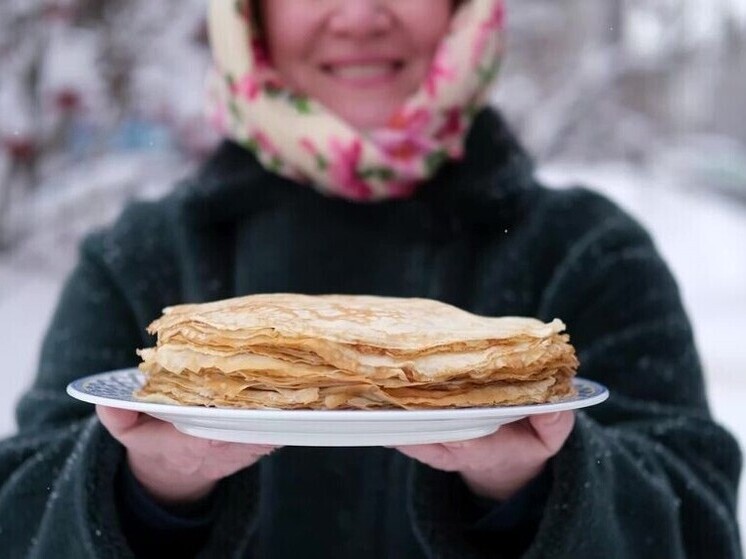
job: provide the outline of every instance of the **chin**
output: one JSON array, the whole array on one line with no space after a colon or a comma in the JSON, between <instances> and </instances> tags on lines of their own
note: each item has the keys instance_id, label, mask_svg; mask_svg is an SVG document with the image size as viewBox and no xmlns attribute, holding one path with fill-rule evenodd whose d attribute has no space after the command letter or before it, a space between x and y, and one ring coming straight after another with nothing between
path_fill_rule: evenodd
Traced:
<instances>
[{"instance_id":1,"label":"chin","mask_svg":"<svg viewBox=\"0 0 746 559\"><path fill-rule=\"evenodd\" d=\"M360 129L371 129L383 127L387 124L400 105L393 105L389 103L373 106L363 109L364 103L361 102L357 104L334 108L334 107L329 108L349 124L354 127Z\"/></svg>"}]
</instances>

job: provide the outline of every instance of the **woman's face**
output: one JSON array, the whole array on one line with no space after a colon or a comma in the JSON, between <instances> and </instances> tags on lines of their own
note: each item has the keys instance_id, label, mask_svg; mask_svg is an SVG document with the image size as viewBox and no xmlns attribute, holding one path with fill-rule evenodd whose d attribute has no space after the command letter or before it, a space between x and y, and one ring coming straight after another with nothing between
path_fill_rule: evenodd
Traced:
<instances>
[{"instance_id":1,"label":"woman's face","mask_svg":"<svg viewBox=\"0 0 746 559\"><path fill-rule=\"evenodd\" d=\"M274 66L289 86L316 99L353 126L364 129L384 125L390 117L422 84L428 71L437 46L447 29L452 11L452 0L261 0L262 18L268 46Z\"/></svg>"}]
</instances>

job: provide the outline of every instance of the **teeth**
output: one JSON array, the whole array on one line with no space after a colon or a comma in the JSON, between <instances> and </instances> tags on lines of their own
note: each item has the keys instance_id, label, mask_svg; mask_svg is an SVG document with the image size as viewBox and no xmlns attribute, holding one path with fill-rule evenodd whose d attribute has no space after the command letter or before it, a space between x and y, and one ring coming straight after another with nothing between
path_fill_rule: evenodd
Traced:
<instances>
[{"instance_id":1,"label":"teeth","mask_svg":"<svg viewBox=\"0 0 746 559\"><path fill-rule=\"evenodd\" d=\"M333 66L330 69L331 73L337 76L345 78L358 79L373 78L388 75L395 70L396 65L389 63L383 64L365 64L355 65Z\"/></svg>"}]
</instances>

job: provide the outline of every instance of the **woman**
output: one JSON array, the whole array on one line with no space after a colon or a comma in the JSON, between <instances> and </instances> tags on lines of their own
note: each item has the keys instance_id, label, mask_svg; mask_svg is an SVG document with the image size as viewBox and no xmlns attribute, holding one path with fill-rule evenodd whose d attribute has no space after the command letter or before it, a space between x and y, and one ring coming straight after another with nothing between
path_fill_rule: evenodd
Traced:
<instances>
[{"instance_id":1,"label":"woman","mask_svg":"<svg viewBox=\"0 0 746 559\"><path fill-rule=\"evenodd\" d=\"M199 174L162 201L132 205L112 228L89 237L82 247L80 263L67 284L45 341L37 379L18 407L19 435L1 444L0 541L11 557L112 557L177 555L211 557L518 557L586 558L739 557L734 507L741 460L736 443L710 418L691 330L672 278L641 226L608 201L581 188L556 192L535 183L530 161L498 115L484 107L484 98L500 61L503 13L500 0L471 0L456 6L446 0L265 0L257 5L213 0L210 24L217 69L211 92L212 118L229 137ZM507 426L494 435L466 443L397 448L273 448L195 440L148 416L101 407L93 417L89 407L65 397L64 386L77 376L136 365L135 349L150 344L144 328L167 305L261 292L355 293L436 298L484 315L521 315L564 319L578 351L582 375L608 384L614 396L605 404L582 413L541 416Z\"/></svg>"}]
</instances>

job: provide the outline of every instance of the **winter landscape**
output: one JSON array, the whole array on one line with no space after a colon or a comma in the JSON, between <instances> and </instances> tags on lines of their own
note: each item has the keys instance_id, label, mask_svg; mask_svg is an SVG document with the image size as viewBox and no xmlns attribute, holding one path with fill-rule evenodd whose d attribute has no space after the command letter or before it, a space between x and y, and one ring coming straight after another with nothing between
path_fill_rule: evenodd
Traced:
<instances>
[{"instance_id":1,"label":"winter landscape","mask_svg":"<svg viewBox=\"0 0 746 559\"><path fill-rule=\"evenodd\" d=\"M746 326L746 134L746 3L736 0L702 2L650 0L569 0L561 4L548 0L509 1L510 23L509 51L494 98L537 159L542 179L557 188L580 183L604 192L633 214L650 230L678 280L695 329L714 415L746 445L746 350L741 338ZM202 0L115 3L111 0L11 0L0 5L0 353L5 363L0 410L0 436L14 433L13 405L33 377L39 346L64 278L74 264L77 244L86 232L110 222L130 199L159 197L195 167L217 140L201 118L202 79L208 64ZM746 528L746 504L741 499L741 524Z\"/></svg>"}]
</instances>

